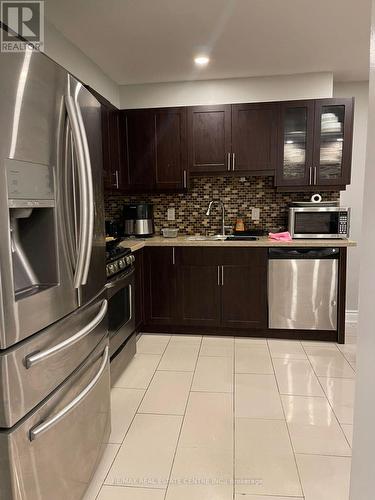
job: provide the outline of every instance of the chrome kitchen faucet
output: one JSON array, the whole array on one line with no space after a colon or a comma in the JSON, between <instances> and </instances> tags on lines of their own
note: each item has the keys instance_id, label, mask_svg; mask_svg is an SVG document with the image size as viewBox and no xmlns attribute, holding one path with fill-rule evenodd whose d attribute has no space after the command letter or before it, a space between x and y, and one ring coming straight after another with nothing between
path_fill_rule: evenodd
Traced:
<instances>
[{"instance_id":1,"label":"chrome kitchen faucet","mask_svg":"<svg viewBox=\"0 0 375 500\"><path fill-rule=\"evenodd\" d=\"M206 216L210 216L212 207L215 203L221 206L222 214L222 227L221 236L225 236L225 207L222 201L220 200L213 200L211 201L210 201L206 214Z\"/></svg>"}]
</instances>

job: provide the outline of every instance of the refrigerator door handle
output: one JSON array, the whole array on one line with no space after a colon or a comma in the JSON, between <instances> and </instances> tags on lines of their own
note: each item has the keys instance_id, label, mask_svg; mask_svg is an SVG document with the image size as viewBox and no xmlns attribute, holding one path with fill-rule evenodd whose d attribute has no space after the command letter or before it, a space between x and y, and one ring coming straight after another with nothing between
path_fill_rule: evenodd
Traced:
<instances>
[{"instance_id":1,"label":"refrigerator door handle","mask_svg":"<svg viewBox=\"0 0 375 500\"><path fill-rule=\"evenodd\" d=\"M30 354L25 357L25 364L27 369L31 368L31 367L40 362L62 350L73 345L89 334L93 330L102 322L107 312L108 308L108 302L105 298L102 303L100 309L98 313L93 320L75 334L62 342L50 348L43 351Z\"/></svg>"},{"instance_id":2,"label":"refrigerator door handle","mask_svg":"<svg viewBox=\"0 0 375 500\"><path fill-rule=\"evenodd\" d=\"M94 220L94 195L92 175L92 168L90 154L86 132L80 106L78 100L79 91L82 87L82 83L78 83L76 88L74 101L75 103L78 122L81 134L81 140L83 148L86 181L87 185L87 209L88 207L87 214L87 240L83 271L81 285L85 285L87 282L91 259L93 242Z\"/></svg>"},{"instance_id":3,"label":"refrigerator door handle","mask_svg":"<svg viewBox=\"0 0 375 500\"><path fill-rule=\"evenodd\" d=\"M78 166L78 172L80 196L79 204L80 208L79 212L80 214L81 222L79 226L79 233L77 255L77 261L74 279L74 288L80 288L83 280L83 274L86 249L87 245L86 245L88 234L88 227L87 223L88 219L88 199L86 179L84 173L84 159L83 148L81 142L81 136L77 119L73 100L70 95L65 95L65 101L68 115L72 130Z\"/></svg>"},{"instance_id":4,"label":"refrigerator door handle","mask_svg":"<svg viewBox=\"0 0 375 500\"><path fill-rule=\"evenodd\" d=\"M69 119L66 119L64 135L64 161L63 165L64 171L64 215L67 238L68 257L72 271L75 273L77 253L77 248L76 248L78 236L77 233L77 220L76 201L74 195L70 195L69 192L72 187L69 183L73 183L73 191L74 193L75 179L75 165L73 147L73 140L70 122ZM70 223L71 217L69 207L71 203L73 206L73 217L72 224ZM69 175L68 170L71 169L71 176Z\"/></svg>"},{"instance_id":5,"label":"refrigerator door handle","mask_svg":"<svg viewBox=\"0 0 375 500\"><path fill-rule=\"evenodd\" d=\"M29 437L30 441L34 441L41 435L46 432L52 427L60 421L75 407L79 404L94 387L98 382L107 366L109 355L109 348L110 347L106 346L103 355L103 359L99 370L95 376L91 381L70 403L48 420L45 421L33 428L29 432Z\"/></svg>"},{"instance_id":6,"label":"refrigerator door handle","mask_svg":"<svg viewBox=\"0 0 375 500\"><path fill-rule=\"evenodd\" d=\"M74 287L78 288L86 283L91 259L93 234L94 216L93 187L91 169L91 163L88 144L78 99L79 91L82 85L78 82L75 87L74 94L74 100L71 94L71 78L68 74L68 89L65 96L65 100L67 111L71 125L78 164L78 176L80 196L80 222L76 272L74 279Z\"/></svg>"}]
</instances>

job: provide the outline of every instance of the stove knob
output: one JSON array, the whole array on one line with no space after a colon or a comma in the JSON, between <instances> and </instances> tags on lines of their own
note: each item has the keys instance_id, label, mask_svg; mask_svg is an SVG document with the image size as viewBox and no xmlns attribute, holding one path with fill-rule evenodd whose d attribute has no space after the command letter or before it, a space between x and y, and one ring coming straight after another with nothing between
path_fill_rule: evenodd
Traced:
<instances>
[{"instance_id":1,"label":"stove knob","mask_svg":"<svg viewBox=\"0 0 375 500\"><path fill-rule=\"evenodd\" d=\"M135 259L133 255L128 255L126 259L127 259L127 264L130 265L135 261Z\"/></svg>"},{"instance_id":2,"label":"stove knob","mask_svg":"<svg viewBox=\"0 0 375 500\"><path fill-rule=\"evenodd\" d=\"M118 262L119 268L122 269L125 267L125 263L124 259L120 259Z\"/></svg>"},{"instance_id":3,"label":"stove knob","mask_svg":"<svg viewBox=\"0 0 375 500\"><path fill-rule=\"evenodd\" d=\"M110 277L111 273L112 275L114 271L114 267L113 264L109 264L108 266L107 264L107 273Z\"/></svg>"},{"instance_id":4,"label":"stove knob","mask_svg":"<svg viewBox=\"0 0 375 500\"><path fill-rule=\"evenodd\" d=\"M117 261L113 263L113 266L114 272L118 272L119 268L118 270L118 263Z\"/></svg>"}]
</instances>

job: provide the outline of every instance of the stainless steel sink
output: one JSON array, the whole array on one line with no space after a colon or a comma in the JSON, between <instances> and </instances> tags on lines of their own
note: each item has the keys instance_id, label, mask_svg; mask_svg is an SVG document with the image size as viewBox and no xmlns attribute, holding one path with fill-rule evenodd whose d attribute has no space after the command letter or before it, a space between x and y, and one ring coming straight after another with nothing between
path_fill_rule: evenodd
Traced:
<instances>
[{"instance_id":1,"label":"stainless steel sink","mask_svg":"<svg viewBox=\"0 0 375 500\"><path fill-rule=\"evenodd\" d=\"M223 241L227 239L227 236L225 235L219 235L207 236L199 235L195 235L193 236L187 236L186 239L192 241Z\"/></svg>"},{"instance_id":2,"label":"stainless steel sink","mask_svg":"<svg viewBox=\"0 0 375 500\"><path fill-rule=\"evenodd\" d=\"M239 237L235 237L228 235L221 235L217 234L219 235L208 236L198 235L191 236L187 236L186 239L190 241L243 241L254 241L259 239L259 237L253 236Z\"/></svg>"}]
</instances>

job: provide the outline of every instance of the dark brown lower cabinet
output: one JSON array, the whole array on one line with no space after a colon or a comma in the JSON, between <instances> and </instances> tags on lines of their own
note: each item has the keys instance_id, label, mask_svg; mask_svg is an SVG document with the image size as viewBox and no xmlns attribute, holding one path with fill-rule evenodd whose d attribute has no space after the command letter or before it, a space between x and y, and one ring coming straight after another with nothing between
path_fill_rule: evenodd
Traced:
<instances>
[{"instance_id":1,"label":"dark brown lower cabinet","mask_svg":"<svg viewBox=\"0 0 375 500\"><path fill-rule=\"evenodd\" d=\"M326 341L344 343L345 339L345 312L346 248L340 248L339 273L338 320L337 331L325 330L304 330L272 329L268 328L268 304L267 297L268 275L268 248L210 247L149 247L144 249L144 303L145 317L143 327L146 332L159 332L248 336Z\"/></svg>"},{"instance_id":2,"label":"dark brown lower cabinet","mask_svg":"<svg viewBox=\"0 0 375 500\"><path fill-rule=\"evenodd\" d=\"M230 328L241 329L266 328L267 322L267 254L265 249L227 249L223 250L221 277L221 326Z\"/></svg>"},{"instance_id":3,"label":"dark brown lower cabinet","mask_svg":"<svg viewBox=\"0 0 375 500\"><path fill-rule=\"evenodd\" d=\"M144 299L143 295L144 291L144 250L142 249L136 252L135 255L136 260L135 265L135 305L134 309L135 319L135 325L137 331L144 322Z\"/></svg>"},{"instance_id":4,"label":"dark brown lower cabinet","mask_svg":"<svg viewBox=\"0 0 375 500\"><path fill-rule=\"evenodd\" d=\"M177 309L176 304L176 271L174 261L174 248L170 247L150 247L144 249L144 302L145 324L166 325L176 324Z\"/></svg>"},{"instance_id":5,"label":"dark brown lower cabinet","mask_svg":"<svg viewBox=\"0 0 375 500\"><path fill-rule=\"evenodd\" d=\"M171 248L165 247L145 248L145 298L146 324L155 325L165 324L186 327L221 328L225 334L225 329L244 329L265 328L267 320L267 249L255 249L187 247Z\"/></svg>"},{"instance_id":6,"label":"dark brown lower cabinet","mask_svg":"<svg viewBox=\"0 0 375 500\"><path fill-rule=\"evenodd\" d=\"M178 325L195 326L216 327L220 325L220 306L221 302L220 289L218 285L218 270L217 259L218 257L216 249L198 248L176 248L177 288L176 304L178 311Z\"/></svg>"}]
</instances>

